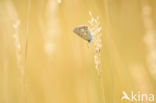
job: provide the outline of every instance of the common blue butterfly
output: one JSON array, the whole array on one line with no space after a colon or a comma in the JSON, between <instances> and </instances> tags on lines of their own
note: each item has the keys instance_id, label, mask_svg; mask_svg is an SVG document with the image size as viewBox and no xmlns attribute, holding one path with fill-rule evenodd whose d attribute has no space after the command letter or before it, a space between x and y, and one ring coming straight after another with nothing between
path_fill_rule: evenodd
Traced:
<instances>
[{"instance_id":1,"label":"common blue butterfly","mask_svg":"<svg viewBox=\"0 0 156 103\"><path fill-rule=\"evenodd\" d=\"M86 41L91 42L92 38L92 35L90 30L89 30L88 26L84 25L80 25L82 26L75 27L73 30L74 34L75 33L79 36L85 40L88 40Z\"/></svg>"}]
</instances>

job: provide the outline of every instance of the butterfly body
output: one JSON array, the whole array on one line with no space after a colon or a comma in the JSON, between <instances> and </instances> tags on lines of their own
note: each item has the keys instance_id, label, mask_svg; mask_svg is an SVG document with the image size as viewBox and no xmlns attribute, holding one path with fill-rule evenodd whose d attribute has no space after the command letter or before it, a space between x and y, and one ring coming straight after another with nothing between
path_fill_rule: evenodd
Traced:
<instances>
[{"instance_id":1,"label":"butterfly body","mask_svg":"<svg viewBox=\"0 0 156 103\"><path fill-rule=\"evenodd\" d=\"M92 36L91 32L88 28L88 26L84 25L76 27L73 29L73 32L77 34L79 36L85 40L88 40L86 41L91 42L92 38Z\"/></svg>"}]
</instances>

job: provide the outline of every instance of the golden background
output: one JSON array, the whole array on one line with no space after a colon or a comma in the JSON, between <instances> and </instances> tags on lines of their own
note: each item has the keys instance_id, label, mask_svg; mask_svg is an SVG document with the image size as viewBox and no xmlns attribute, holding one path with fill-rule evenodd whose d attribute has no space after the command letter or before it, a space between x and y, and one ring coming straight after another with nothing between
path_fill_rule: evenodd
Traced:
<instances>
[{"instance_id":1,"label":"golden background","mask_svg":"<svg viewBox=\"0 0 156 103\"><path fill-rule=\"evenodd\" d=\"M0 103L123 103L128 103L128 101L121 101L122 93L125 90L127 93L140 91L143 93L156 93L156 18L156 0L0 0ZM80 25L91 25L87 22L92 19L98 17L99 17L99 22L102 29L97 35L101 35L100 38L103 41L99 44L102 46L100 50L98 60L101 61L98 65L101 72L96 69L97 64L94 58L97 52L96 51L93 42L89 43L76 35L72 31L73 28ZM93 17L90 16L88 12L92 13Z\"/></svg>"}]
</instances>

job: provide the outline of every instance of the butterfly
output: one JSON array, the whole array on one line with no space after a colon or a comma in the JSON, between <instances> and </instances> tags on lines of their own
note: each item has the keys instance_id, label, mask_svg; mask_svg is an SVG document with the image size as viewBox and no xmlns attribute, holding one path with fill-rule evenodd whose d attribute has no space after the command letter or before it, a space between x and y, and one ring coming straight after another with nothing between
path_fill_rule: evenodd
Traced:
<instances>
[{"instance_id":1,"label":"butterfly","mask_svg":"<svg viewBox=\"0 0 156 103\"><path fill-rule=\"evenodd\" d=\"M82 26L75 27L73 30L73 32L85 40L86 40L90 43L92 39L92 35L90 30L89 30L88 26L84 25L80 25Z\"/></svg>"}]
</instances>

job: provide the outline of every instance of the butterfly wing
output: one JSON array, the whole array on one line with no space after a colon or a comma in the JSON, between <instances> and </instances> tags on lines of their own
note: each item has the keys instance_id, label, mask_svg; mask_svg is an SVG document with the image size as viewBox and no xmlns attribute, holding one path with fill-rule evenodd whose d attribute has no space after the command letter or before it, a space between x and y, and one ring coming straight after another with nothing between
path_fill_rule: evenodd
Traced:
<instances>
[{"instance_id":1,"label":"butterfly wing","mask_svg":"<svg viewBox=\"0 0 156 103\"><path fill-rule=\"evenodd\" d=\"M82 38L88 41L89 43L92 39L92 36L90 30L89 31L88 26L84 25L83 26L79 26L73 29L74 34L75 33Z\"/></svg>"}]
</instances>

